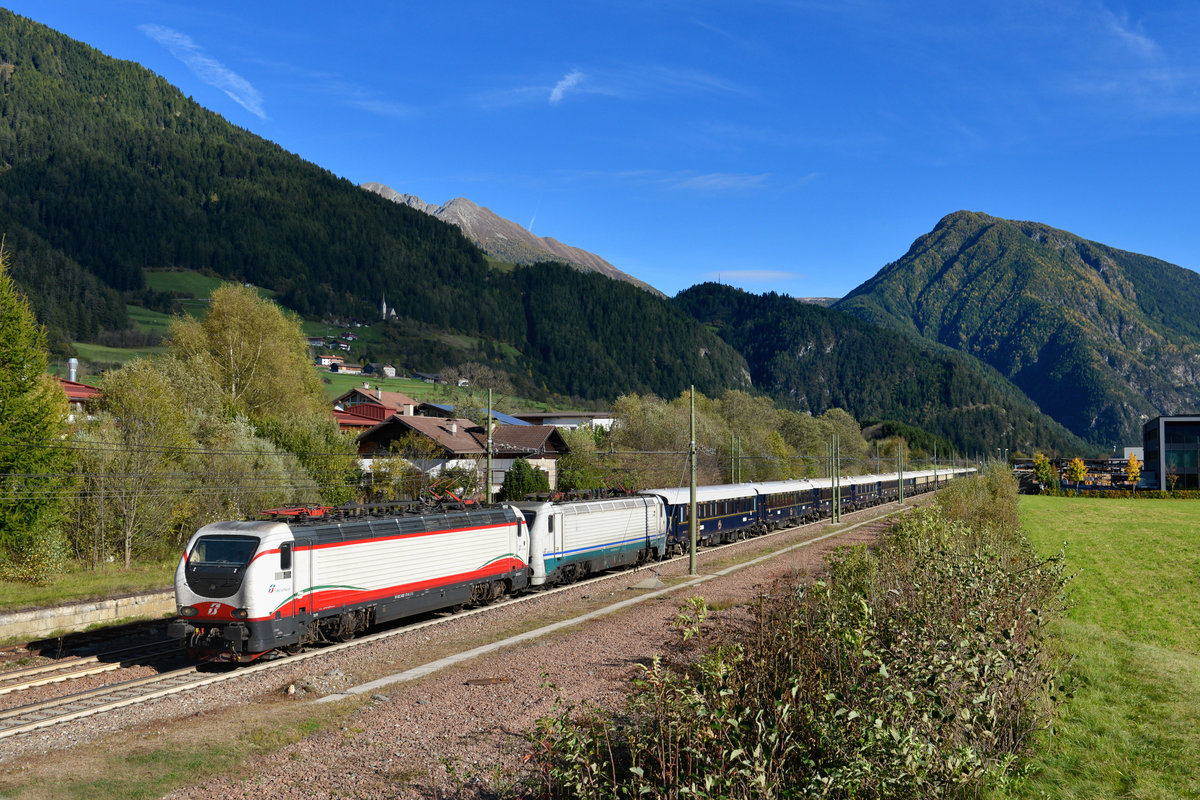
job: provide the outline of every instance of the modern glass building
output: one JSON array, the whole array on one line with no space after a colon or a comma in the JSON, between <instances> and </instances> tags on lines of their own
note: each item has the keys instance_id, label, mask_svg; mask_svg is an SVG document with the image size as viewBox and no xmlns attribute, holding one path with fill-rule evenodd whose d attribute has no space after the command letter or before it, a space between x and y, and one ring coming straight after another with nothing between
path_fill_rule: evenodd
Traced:
<instances>
[{"instance_id":1,"label":"modern glass building","mask_svg":"<svg viewBox=\"0 0 1200 800\"><path fill-rule=\"evenodd\" d=\"M1163 416L1148 421L1143 427L1143 438L1145 459L1140 486L1163 490L1200 488L1200 416Z\"/></svg>"}]
</instances>

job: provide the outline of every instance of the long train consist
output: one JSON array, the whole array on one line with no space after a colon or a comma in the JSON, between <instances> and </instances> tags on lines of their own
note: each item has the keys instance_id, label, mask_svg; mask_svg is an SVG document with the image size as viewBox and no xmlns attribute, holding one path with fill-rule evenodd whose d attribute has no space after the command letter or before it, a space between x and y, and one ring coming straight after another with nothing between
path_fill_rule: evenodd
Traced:
<instances>
[{"instance_id":1,"label":"long train consist","mask_svg":"<svg viewBox=\"0 0 1200 800\"><path fill-rule=\"evenodd\" d=\"M662 558L688 549L689 489L652 489L633 496L601 500L516 503L477 509L342 520L217 522L195 532L176 570L175 585L179 618L169 626L169 636L183 640L199 657L248 662L268 652L294 650L308 643L345 640L375 624L438 609L469 604L481 605L530 587L569 582L593 572ZM700 487L698 491L698 543L706 545L728 542L831 515L836 491L830 478ZM842 477L839 495L843 512L897 500L900 491L896 474ZM905 496L930 491L971 469L908 472L904 477Z\"/></svg>"}]
</instances>

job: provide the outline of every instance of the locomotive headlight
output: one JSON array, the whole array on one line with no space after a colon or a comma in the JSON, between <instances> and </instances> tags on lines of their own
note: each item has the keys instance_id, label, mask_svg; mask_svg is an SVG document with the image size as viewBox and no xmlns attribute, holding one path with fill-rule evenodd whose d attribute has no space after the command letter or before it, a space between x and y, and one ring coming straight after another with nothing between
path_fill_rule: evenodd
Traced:
<instances>
[{"instance_id":1,"label":"locomotive headlight","mask_svg":"<svg viewBox=\"0 0 1200 800\"><path fill-rule=\"evenodd\" d=\"M179 612L180 616L187 617L194 617L199 613L197 608L190 606L184 606L179 608Z\"/></svg>"},{"instance_id":2,"label":"locomotive headlight","mask_svg":"<svg viewBox=\"0 0 1200 800\"><path fill-rule=\"evenodd\" d=\"M246 619L248 616L248 609L244 608L239 608L232 611L232 617L239 619Z\"/></svg>"}]
</instances>

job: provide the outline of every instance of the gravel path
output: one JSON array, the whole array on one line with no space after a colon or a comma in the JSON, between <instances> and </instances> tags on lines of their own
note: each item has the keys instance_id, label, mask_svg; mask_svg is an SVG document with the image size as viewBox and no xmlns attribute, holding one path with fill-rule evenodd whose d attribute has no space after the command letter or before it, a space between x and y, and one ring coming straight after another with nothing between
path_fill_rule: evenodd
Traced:
<instances>
[{"instance_id":1,"label":"gravel path","mask_svg":"<svg viewBox=\"0 0 1200 800\"><path fill-rule=\"evenodd\" d=\"M496 651L412 682L392 684L340 711L341 721L249 762L248 771L174 791L169 800L218 800L256 796L318 800L326 798L426 798L453 795L456 784L479 785L514 772L525 752L523 734L552 709L557 694L572 703L617 709L633 677L678 636L669 625L688 595L702 594L711 606L726 607L750 600L778 578L819 573L825 555L837 546L875 540L885 524L874 523L734 572L533 641ZM56 750L55 759L70 758L62 750L83 743L163 735L203 741L205 727L253 727L254 721L367 681L405 670L533 626L587 611L645 592L633 588L653 572L644 568L517 605L495 607L482 614L401 635L363 647L0 742L0 768L13 778L38 769L38 755ZM830 532L828 524L818 524L700 552L698 572L702 574ZM653 570L667 581L687 574L687 559L678 559ZM878 516L878 507L846 516L846 523Z\"/></svg>"}]
</instances>

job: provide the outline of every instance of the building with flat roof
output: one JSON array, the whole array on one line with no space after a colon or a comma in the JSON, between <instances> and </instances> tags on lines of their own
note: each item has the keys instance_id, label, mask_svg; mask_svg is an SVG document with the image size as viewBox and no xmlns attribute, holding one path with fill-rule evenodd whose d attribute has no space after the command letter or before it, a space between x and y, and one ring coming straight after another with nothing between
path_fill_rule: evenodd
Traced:
<instances>
[{"instance_id":1,"label":"building with flat roof","mask_svg":"<svg viewBox=\"0 0 1200 800\"><path fill-rule=\"evenodd\" d=\"M1177 489L1200 489L1200 415L1162 416L1148 421L1143 428L1144 466L1139 486L1166 491Z\"/></svg>"}]
</instances>

